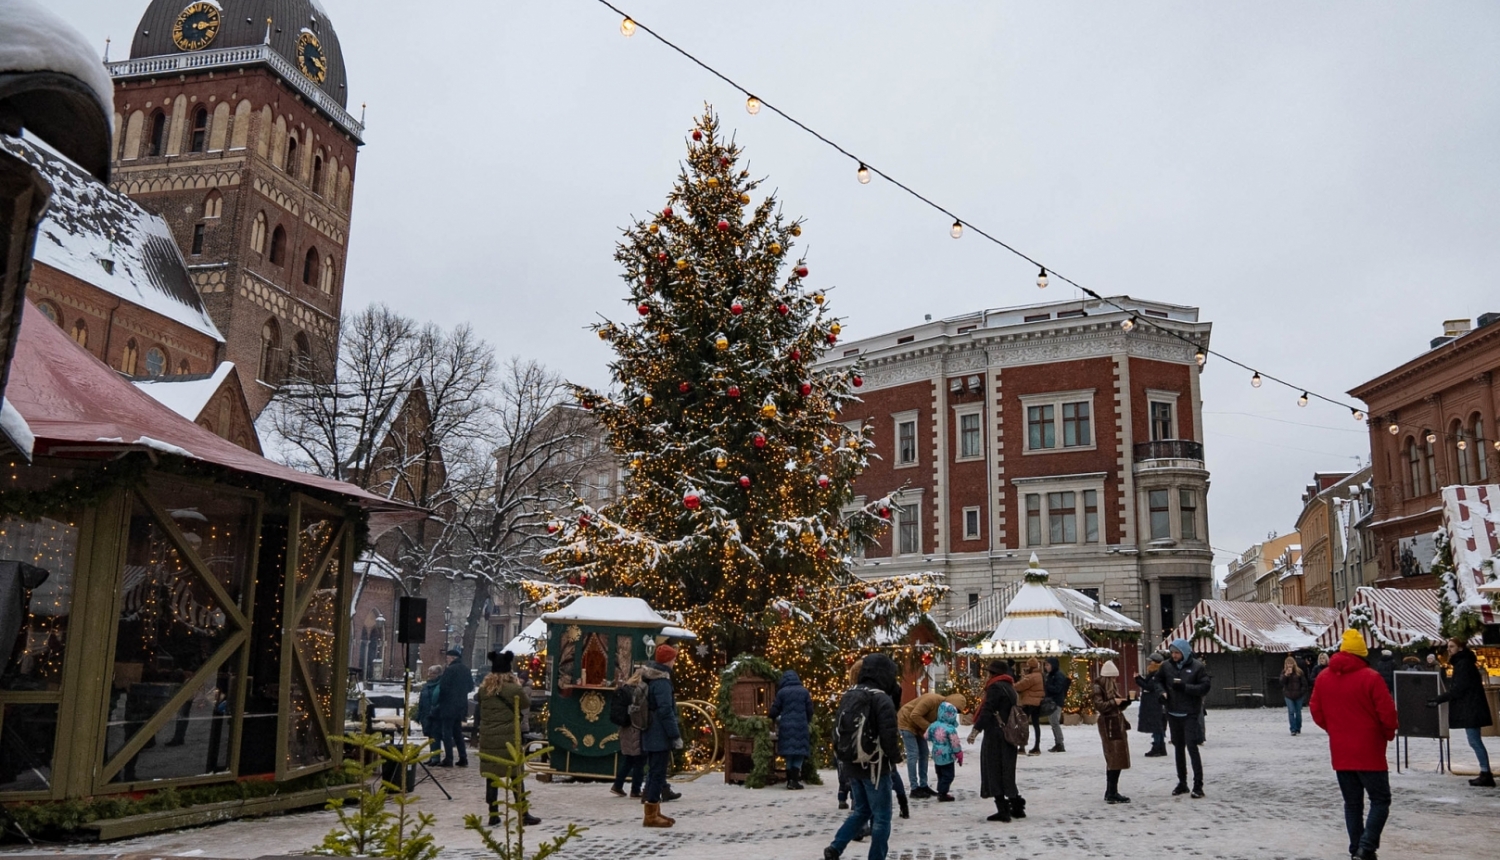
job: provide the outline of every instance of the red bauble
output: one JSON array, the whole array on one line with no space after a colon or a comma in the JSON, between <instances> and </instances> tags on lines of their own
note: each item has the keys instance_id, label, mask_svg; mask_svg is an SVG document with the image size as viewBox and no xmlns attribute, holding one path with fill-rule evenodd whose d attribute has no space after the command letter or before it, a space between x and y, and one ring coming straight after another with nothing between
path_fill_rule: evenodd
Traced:
<instances>
[{"instance_id":1,"label":"red bauble","mask_svg":"<svg viewBox=\"0 0 1500 860\"><path fill-rule=\"evenodd\" d=\"M560 528L560 526L557 522L553 521L548 523L546 528L549 534L554 534L558 532Z\"/></svg>"},{"instance_id":2,"label":"red bauble","mask_svg":"<svg viewBox=\"0 0 1500 860\"><path fill-rule=\"evenodd\" d=\"M818 476L817 483L820 488L826 489L831 483L829 476L825 474Z\"/></svg>"},{"instance_id":3,"label":"red bauble","mask_svg":"<svg viewBox=\"0 0 1500 860\"><path fill-rule=\"evenodd\" d=\"M642 316L650 315L651 309L650 304L642 302L637 307L638 313Z\"/></svg>"},{"instance_id":4,"label":"red bauble","mask_svg":"<svg viewBox=\"0 0 1500 860\"><path fill-rule=\"evenodd\" d=\"M580 574L577 579L578 579L578 584L582 586L586 586L589 579L588 574Z\"/></svg>"},{"instance_id":5,"label":"red bauble","mask_svg":"<svg viewBox=\"0 0 1500 860\"><path fill-rule=\"evenodd\" d=\"M806 590L805 586L798 585L796 589L796 593L799 598L806 597Z\"/></svg>"},{"instance_id":6,"label":"red bauble","mask_svg":"<svg viewBox=\"0 0 1500 860\"><path fill-rule=\"evenodd\" d=\"M921 656L921 661L924 666L929 666L933 661L933 655L929 652L923 652Z\"/></svg>"},{"instance_id":7,"label":"red bauble","mask_svg":"<svg viewBox=\"0 0 1500 860\"><path fill-rule=\"evenodd\" d=\"M891 511L889 507L882 506L878 511L879 518L890 520L891 515Z\"/></svg>"},{"instance_id":8,"label":"red bauble","mask_svg":"<svg viewBox=\"0 0 1500 860\"><path fill-rule=\"evenodd\" d=\"M653 286L654 281L652 276L648 275L644 278L644 285L648 287Z\"/></svg>"},{"instance_id":9,"label":"red bauble","mask_svg":"<svg viewBox=\"0 0 1500 860\"><path fill-rule=\"evenodd\" d=\"M873 587L867 587L864 592L865 599L873 599L877 593Z\"/></svg>"},{"instance_id":10,"label":"red bauble","mask_svg":"<svg viewBox=\"0 0 1500 860\"><path fill-rule=\"evenodd\" d=\"M756 432L752 438L753 445L758 449L763 449L767 445L767 440L763 433Z\"/></svg>"},{"instance_id":11,"label":"red bauble","mask_svg":"<svg viewBox=\"0 0 1500 860\"><path fill-rule=\"evenodd\" d=\"M730 159L726 156L720 158L720 162L721 166L728 167L730 163Z\"/></svg>"},{"instance_id":12,"label":"red bauble","mask_svg":"<svg viewBox=\"0 0 1500 860\"><path fill-rule=\"evenodd\" d=\"M737 300L730 305L730 310L733 315L738 315L742 314L744 309L742 304Z\"/></svg>"},{"instance_id":13,"label":"red bauble","mask_svg":"<svg viewBox=\"0 0 1500 860\"><path fill-rule=\"evenodd\" d=\"M717 222L717 228L721 231L728 231L730 227L729 223L726 219L722 219Z\"/></svg>"},{"instance_id":14,"label":"red bauble","mask_svg":"<svg viewBox=\"0 0 1500 860\"><path fill-rule=\"evenodd\" d=\"M738 398L741 394L741 389L736 385L730 385L727 391L728 396L732 398Z\"/></svg>"},{"instance_id":15,"label":"red bauble","mask_svg":"<svg viewBox=\"0 0 1500 860\"><path fill-rule=\"evenodd\" d=\"M826 559L828 556L827 549L819 548L817 552L817 557L820 559Z\"/></svg>"},{"instance_id":16,"label":"red bauble","mask_svg":"<svg viewBox=\"0 0 1500 860\"><path fill-rule=\"evenodd\" d=\"M812 392L812 388L811 384L807 382L803 382L799 387L799 391L802 396L809 396Z\"/></svg>"},{"instance_id":17,"label":"red bauble","mask_svg":"<svg viewBox=\"0 0 1500 860\"><path fill-rule=\"evenodd\" d=\"M751 486L751 480L749 476L741 476L739 479L739 484L742 488L747 489Z\"/></svg>"},{"instance_id":18,"label":"red bauble","mask_svg":"<svg viewBox=\"0 0 1500 860\"><path fill-rule=\"evenodd\" d=\"M587 515L581 515L578 520L580 527L587 528L591 523L590 517Z\"/></svg>"},{"instance_id":19,"label":"red bauble","mask_svg":"<svg viewBox=\"0 0 1500 860\"><path fill-rule=\"evenodd\" d=\"M789 358L793 361L800 361L802 356L802 355L799 349L793 348L789 354Z\"/></svg>"},{"instance_id":20,"label":"red bauble","mask_svg":"<svg viewBox=\"0 0 1500 860\"><path fill-rule=\"evenodd\" d=\"M586 410L592 410L595 405L592 399L585 398L581 402L582 407Z\"/></svg>"},{"instance_id":21,"label":"red bauble","mask_svg":"<svg viewBox=\"0 0 1500 860\"><path fill-rule=\"evenodd\" d=\"M862 387L864 380L859 376L854 376L851 380L853 387L857 388Z\"/></svg>"},{"instance_id":22,"label":"red bauble","mask_svg":"<svg viewBox=\"0 0 1500 860\"><path fill-rule=\"evenodd\" d=\"M837 340L837 336L831 333L829 333L826 338L828 344L832 345L836 344Z\"/></svg>"},{"instance_id":23,"label":"red bauble","mask_svg":"<svg viewBox=\"0 0 1500 860\"><path fill-rule=\"evenodd\" d=\"M667 254L664 252L658 252L657 258L659 262L665 262L667 259Z\"/></svg>"},{"instance_id":24,"label":"red bauble","mask_svg":"<svg viewBox=\"0 0 1500 860\"><path fill-rule=\"evenodd\" d=\"M673 210L671 206L666 206L662 211L662 217L667 218L671 218L673 214Z\"/></svg>"},{"instance_id":25,"label":"red bauble","mask_svg":"<svg viewBox=\"0 0 1500 860\"><path fill-rule=\"evenodd\" d=\"M682 393L687 393L691 391L693 385L688 381L683 381L679 383L678 390Z\"/></svg>"},{"instance_id":26,"label":"red bauble","mask_svg":"<svg viewBox=\"0 0 1500 860\"><path fill-rule=\"evenodd\" d=\"M784 303L780 303L777 308L779 314L785 316L790 313L790 309L788 305Z\"/></svg>"},{"instance_id":27,"label":"red bauble","mask_svg":"<svg viewBox=\"0 0 1500 860\"><path fill-rule=\"evenodd\" d=\"M695 492L688 492L683 499L683 505L690 510L696 510L700 507L701 501L699 495Z\"/></svg>"},{"instance_id":28,"label":"red bauble","mask_svg":"<svg viewBox=\"0 0 1500 860\"><path fill-rule=\"evenodd\" d=\"M695 129L692 133L692 139L695 141L701 141L703 136L701 130Z\"/></svg>"},{"instance_id":29,"label":"red bauble","mask_svg":"<svg viewBox=\"0 0 1500 860\"><path fill-rule=\"evenodd\" d=\"M797 277L802 278L806 278L809 273L809 269L805 266L798 266L795 271Z\"/></svg>"}]
</instances>

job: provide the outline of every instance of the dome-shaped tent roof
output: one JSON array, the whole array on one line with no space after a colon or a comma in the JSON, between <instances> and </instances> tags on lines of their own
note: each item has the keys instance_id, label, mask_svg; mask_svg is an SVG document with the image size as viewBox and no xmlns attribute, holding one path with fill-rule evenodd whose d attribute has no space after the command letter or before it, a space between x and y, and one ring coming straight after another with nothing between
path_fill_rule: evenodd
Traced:
<instances>
[{"instance_id":1,"label":"dome-shaped tent roof","mask_svg":"<svg viewBox=\"0 0 1500 860\"><path fill-rule=\"evenodd\" d=\"M315 85L347 108L347 80L339 39L330 20L318 0L201 0L219 9L220 29L209 44L199 50L213 50L260 45L267 39L267 18L271 19L270 44L273 50L296 66L299 40L306 31L315 39L326 66L326 77ZM186 9L197 4L198 0L151 0L135 32L131 48L131 59L187 53L174 42L173 27Z\"/></svg>"}]
</instances>

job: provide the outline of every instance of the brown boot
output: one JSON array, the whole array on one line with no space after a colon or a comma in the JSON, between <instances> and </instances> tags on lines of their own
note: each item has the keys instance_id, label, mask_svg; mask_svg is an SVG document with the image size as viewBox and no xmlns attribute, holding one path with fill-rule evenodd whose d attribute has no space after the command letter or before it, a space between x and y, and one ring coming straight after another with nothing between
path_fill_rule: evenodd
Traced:
<instances>
[{"instance_id":1,"label":"brown boot","mask_svg":"<svg viewBox=\"0 0 1500 860\"><path fill-rule=\"evenodd\" d=\"M662 815L659 803L645 803L645 808L643 826L650 828L671 828L675 823L675 819Z\"/></svg>"}]
</instances>

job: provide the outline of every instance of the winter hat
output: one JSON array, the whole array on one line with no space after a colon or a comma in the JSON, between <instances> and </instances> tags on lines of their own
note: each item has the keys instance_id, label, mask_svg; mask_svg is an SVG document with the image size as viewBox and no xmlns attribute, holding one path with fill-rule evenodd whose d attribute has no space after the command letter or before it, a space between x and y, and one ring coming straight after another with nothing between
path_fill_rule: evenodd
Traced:
<instances>
[{"instance_id":1,"label":"winter hat","mask_svg":"<svg viewBox=\"0 0 1500 860\"><path fill-rule=\"evenodd\" d=\"M1148 662L1152 663L1161 664L1167 661L1167 655L1161 651L1153 651L1148 658Z\"/></svg>"},{"instance_id":2,"label":"winter hat","mask_svg":"<svg viewBox=\"0 0 1500 860\"><path fill-rule=\"evenodd\" d=\"M460 648L454 647L444 652L446 656L462 657L462 652Z\"/></svg>"},{"instance_id":3,"label":"winter hat","mask_svg":"<svg viewBox=\"0 0 1500 860\"><path fill-rule=\"evenodd\" d=\"M1384 649L1381 653L1382 657L1393 657L1393 652L1388 649Z\"/></svg>"},{"instance_id":4,"label":"winter hat","mask_svg":"<svg viewBox=\"0 0 1500 860\"><path fill-rule=\"evenodd\" d=\"M1118 677L1120 673L1117 665L1111 660L1103 663L1099 671L1099 677Z\"/></svg>"},{"instance_id":5,"label":"winter hat","mask_svg":"<svg viewBox=\"0 0 1500 860\"><path fill-rule=\"evenodd\" d=\"M514 655L511 651L498 652L492 652L488 655L491 665L491 671L496 674L509 674L513 672Z\"/></svg>"},{"instance_id":6,"label":"winter hat","mask_svg":"<svg viewBox=\"0 0 1500 860\"><path fill-rule=\"evenodd\" d=\"M1193 652L1190 642L1185 638L1180 638L1175 640L1171 644L1171 648L1176 650L1181 654L1183 659L1185 660L1191 657Z\"/></svg>"},{"instance_id":7,"label":"winter hat","mask_svg":"<svg viewBox=\"0 0 1500 860\"><path fill-rule=\"evenodd\" d=\"M1339 650L1341 652L1347 652L1360 657L1368 657L1368 651L1365 640L1360 631L1354 628L1349 628L1344 632Z\"/></svg>"},{"instance_id":8,"label":"winter hat","mask_svg":"<svg viewBox=\"0 0 1500 860\"><path fill-rule=\"evenodd\" d=\"M667 664L676 658L679 650L668 644L661 644L655 649L654 658L655 662L662 664Z\"/></svg>"},{"instance_id":9,"label":"winter hat","mask_svg":"<svg viewBox=\"0 0 1500 860\"><path fill-rule=\"evenodd\" d=\"M957 725L959 710L949 701L945 701L939 704L937 716L938 721L949 724Z\"/></svg>"},{"instance_id":10,"label":"winter hat","mask_svg":"<svg viewBox=\"0 0 1500 860\"><path fill-rule=\"evenodd\" d=\"M1004 660L997 659L991 661L987 667L988 673L992 676L1006 675L1010 673L1011 668L1009 662Z\"/></svg>"}]
</instances>

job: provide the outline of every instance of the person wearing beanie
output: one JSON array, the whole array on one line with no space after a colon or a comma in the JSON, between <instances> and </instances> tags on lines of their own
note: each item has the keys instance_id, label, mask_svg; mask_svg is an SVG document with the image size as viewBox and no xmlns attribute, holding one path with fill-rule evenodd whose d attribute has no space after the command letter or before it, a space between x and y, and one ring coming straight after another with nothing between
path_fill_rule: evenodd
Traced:
<instances>
[{"instance_id":1,"label":"person wearing beanie","mask_svg":"<svg viewBox=\"0 0 1500 860\"><path fill-rule=\"evenodd\" d=\"M1342 796L1351 860L1375 860L1392 801L1387 766L1387 744L1396 737L1398 720L1394 702L1378 672L1366 664L1367 646L1358 629L1346 630L1339 649L1313 685L1310 709L1314 722L1328 733L1332 764ZM1367 818L1364 812L1366 795L1371 803Z\"/></svg>"},{"instance_id":2,"label":"person wearing beanie","mask_svg":"<svg viewBox=\"0 0 1500 860\"><path fill-rule=\"evenodd\" d=\"M1135 682L1138 689L1140 704L1137 731L1151 735L1153 745L1144 757L1165 757L1167 753L1165 745L1166 718L1164 708L1165 692L1160 679L1160 670L1167 657L1160 651L1150 654L1145 670L1136 676Z\"/></svg>"},{"instance_id":3,"label":"person wearing beanie","mask_svg":"<svg viewBox=\"0 0 1500 860\"><path fill-rule=\"evenodd\" d=\"M1449 728L1464 728L1468 742L1476 756L1481 774L1469 784L1478 787L1495 787L1496 783L1491 768L1488 754L1481 732L1493 722L1485 693L1482 674L1477 664L1477 657L1464 640L1449 639L1447 645L1452 675L1448 690L1427 703L1431 708L1444 703L1449 703L1448 722Z\"/></svg>"},{"instance_id":4,"label":"person wearing beanie","mask_svg":"<svg viewBox=\"0 0 1500 860\"><path fill-rule=\"evenodd\" d=\"M1178 783L1171 794L1175 796L1189 793L1187 778L1187 762L1191 759L1193 778L1191 796L1195 799L1204 797L1203 772L1199 746L1204 742L1203 701L1211 687L1211 677L1205 665L1194 656L1190 641L1180 638L1172 642L1168 652L1168 659L1159 671L1165 697L1164 707L1174 749Z\"/></svg>"},{"instance_id":5,"label":"person wearing beanie","mask_svg":"<svg viewBox=\"0 0 1500 860\"><path fill-rule=\"evenodd\" d=\"M1121 694L1118 684L1119 668L1113 661L1105 661L1100 668L1091 686L1093 703L1098 715L1097 725L1105 757L1107 784L1105 799L1110 804L1129 803L1131 799L1119 793L1118 787L1121 771L1130 767L1130 753L1128 737L1130 725L1124 713L1130 702L1129 698Z\"/></svg>"},{"instance_id":6,"label":"person wearing beanie","mask_svg":"<svg viewBox=\"0 0 1500 860\"><path fill-rule=\"evenodd\" d=\"M683 749L672 679L672 673L678 654L677 649L667 644L661 644L656 647L652 660L642 667L641 674L647 684L647 701L651 713L649 725L642 733L641 743L643 752L647 757L647 776L643 801L645 808L643 826L650 828L669 828L675 823L674 819L661 814L660 807L664 795L671 751Z\"/></svg>"},{"instance_id":7,"label":"person wearing beanie","mask_svg":"<svg viewBox=\"0 0 1500 860\"><path fill-rule=\"evenodd\" d=\"M891 690L900 690L900 669L888 655L878 652L865 655L859 662L857 684L842 695L834 718L836 756L838 752L839 726L863 725L876 740L878 755L867 764L845 758L844 765L852 799L852 809L822 853L824 860L837 860L850 843L868 836L871 842L866 856L872 860L883 860L887 857L892 815L893 778L898 771L903 749L898 726L897 709Z\"/></svg>"},{"instance_id":8,"label":"person wearing beanie","mask_svg":"<svg viewBox=\"0 0 1500 860\"><path fill-rule=\"evenodd\" d=\"M502 764L496 758L509 756L509 745L521 746L521 722L530 705L524 689L513 670L514 656L511 651L488 654L492 670L482 681L476 694L476 703L478 708L480 768L486 779L486 801L489 812L488 824L492 827L500 824L498 801L499 787L494 780L501 779L512 780L513 806L528 826L539 824L541 820L529 813L529 800L521 788L525 770L521 766Z\"/></svg>"},{"instance_id":9,"label":"person wearing beanie","mask_svg":"<svg viewBox=\"0 0 1500 860\"><path fill-rule=\"evenodd\" d=\"M1026 818L1025 801L1019 794L1016 776L1017 760L1021 749L1006 739L1002 728L1009 719L1013 709L1021 707L1009 663L1003 660L993 660L988 667L989 674L968 740L971 745L979 733L983 735L980 750L981 780L981 797L993 799L997 811L986 819L993 822L1010 822L1014 818Z\"/></svg>"},{"instance_id":10,"label":"person wearing beanie","mask_svg":"<svg viewBox=\"0 0 1500 860\"><path fill-rule=\"evenodd\" d=\"M464 733L464 725L469 715L469 695L475 688L473 677L469 668L462 660L462 650L450 647L445 653L449 661L440 681L438 694L443 733L444 758L438 765L449 768L455 764L453 752L457 751L457 767L468 767L467 749Z\"/></svg>"},{"instance_id":11,"label":"person wearing beanie","mask_svg":"<svg viewBox=\"0 0 1500 860\"><path fill-rule=\"evenodd\" d=\"M1395 688L1394 674L1398 666L1391 650L1382 650L1374 667L1381 676L1387 687L1388 691L1394 698Z\"/></svg>"},{"instance_id":12,"label":"person wearing beanie","mask_svg":"<svg viewBox=\"0 0 1500 860\"><path fill-rule=\"evenodd\" d=\"M946 696L936 693L928 693L919 696L901 706L898 710L898 726L904 746L911 799L922 799L935 797L939 794L929 787L927 766L929 758L928 729L937 719L941 704L948 702L958 709L964 709L966 702L961 694Z\"/></svg>"}]
</instances>

